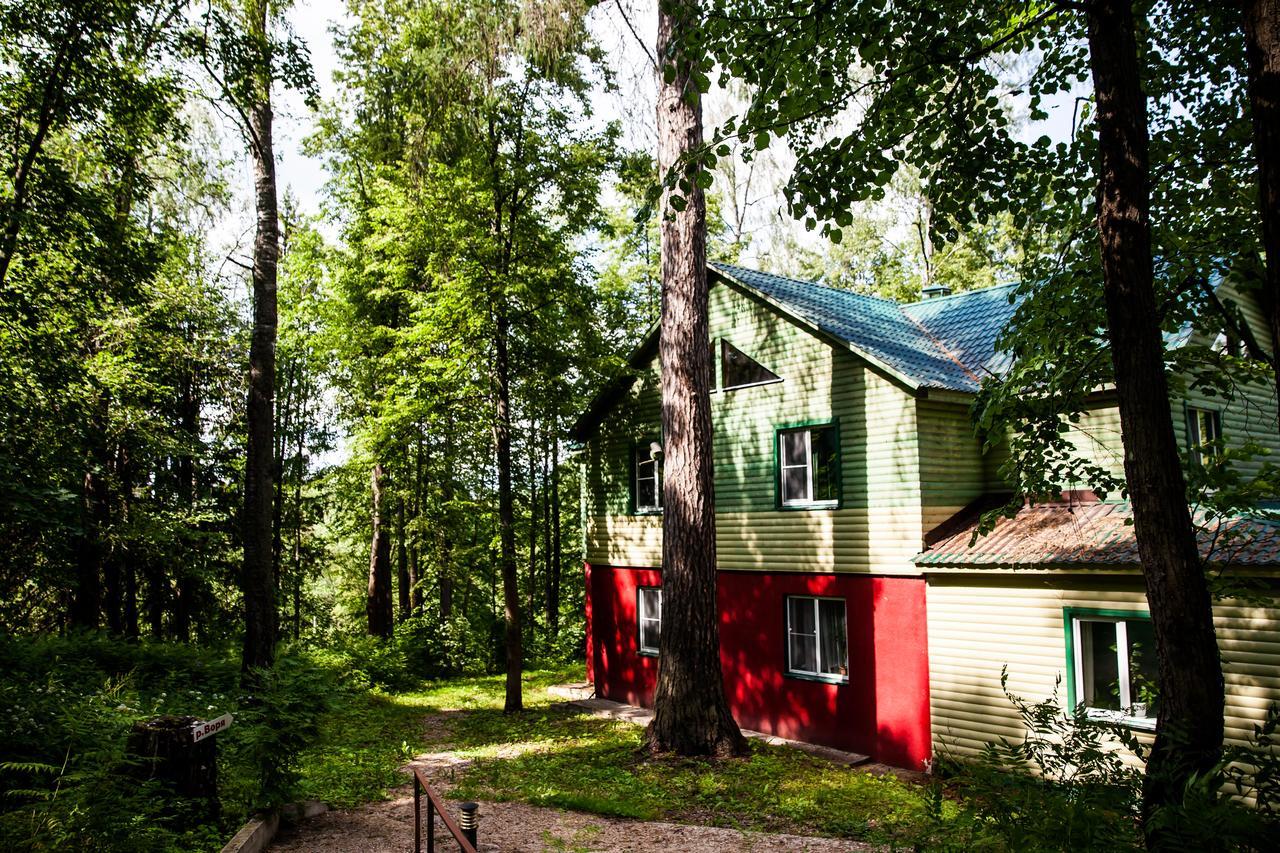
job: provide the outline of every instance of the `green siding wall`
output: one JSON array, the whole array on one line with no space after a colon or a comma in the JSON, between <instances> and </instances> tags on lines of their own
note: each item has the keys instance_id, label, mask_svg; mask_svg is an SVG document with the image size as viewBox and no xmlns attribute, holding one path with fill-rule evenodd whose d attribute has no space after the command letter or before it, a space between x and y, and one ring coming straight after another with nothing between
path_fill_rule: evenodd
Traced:
<instances>
[{"instance_id":1,"label":"green siding wall","mask_svg":"<svg viewBox=\"0 0 1280 853\"><path fill-rule=\"evenodd\" d=\"M718 341L722 337L781 377L781 382L712 393L719 563L722 568L915 573L909 558L919 551L921 538L920 491L915 400L906 390L875 372L849 351L831 346L738 289L720 282L712 287L708 317L719 371ZM659 411L656 374L652 372L638 382L630 399L611 413L588 446L587 560L618 565L658 565L661 555L660 520L655 516L630 516L630 448L635 438L658 433ZM786 425L839 420L843 501L839 509L777 510L774 450L776 429Z\"/></svg>"}]
</instances>

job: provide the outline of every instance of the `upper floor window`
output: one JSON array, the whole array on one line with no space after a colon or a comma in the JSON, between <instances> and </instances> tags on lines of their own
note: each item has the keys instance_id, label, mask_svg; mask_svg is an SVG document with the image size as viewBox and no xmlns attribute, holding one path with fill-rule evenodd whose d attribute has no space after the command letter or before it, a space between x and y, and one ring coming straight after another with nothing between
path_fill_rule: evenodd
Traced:
<instances>
[{"instance_id":1,"label":"upper floor window","mask_svg":"<svg viewBox=\"0 0 1280 853\"><path fill-rule=\"evenodd\" d=\"M1198 408L1187 408L1189 449L1193 463L1202 466L1214 460L1219 454L1219 443L1222 437L1220 411Z\"/></svg>"},{"instance_id":2,"label":"upper floor window","mask_svg":"<svg viewBox=\"0 0 1280 853\"><path fill-rule=\"evenodd\" d=\"M779 429L776 437L778 500L780 507L832 507L838 505L840 494L839 447L838 423L834 423Z\"/></svg>"},{"instance_id":3,"label":"upper floor window","mask_svg":"<svg viewBox=\"0 0 1280 853\"><path fill-rule=\"evenodd\" d=\"M780 381L780 377L732 345L726 339L721 339L721 388L725 390L751 385Z\"/></svg>"},{"instance_id":4,"label":"upper floor window","mask_svg":"<svg viewBox=\"0 0 1280 853\"><path fill-rule=\"evenodd\" d=\"M640 587L637 592L637 607L638 641L639 652L644 655L657 655L659 650L661 623L662 589L655 587Z\"/></svg>"},{"instance_id":5,"label":"upper floor window","mask_svg":"<svg viewBox=\"0 0 1280 853\"><path fill-rule=\"evenodd\" d=\"M791 596L786 598L788 673L826 680L846 681L848 675L846 608L844 599Z\"/></svg>"},{"instance_id":6,"label":"upper floor window","mask_svg":"<svg viewBox=\"0 0 1280 853\"><path fill-rule=\"evenodd\" d=\"M636 513L660 513L662 506L662 454L660 442L654 440L642 440L637 442L633 450L633 504Z\"/></svg>"},{"instance_id":7,"label":"upper floor window","mask_svg":"<svg viewBox=\"0 0 1280 853\"><path fill-rule=\"evenodd\" d=\"M1069 686L1072 706L1083 704L1089 716L1146 728L1154 728L1158 707L1158 672L1153 627L1149 616L1139 613L1068 609L1066 615L1070 629L1069 665L1072 677Z\"/></svg>"}]
</instances>

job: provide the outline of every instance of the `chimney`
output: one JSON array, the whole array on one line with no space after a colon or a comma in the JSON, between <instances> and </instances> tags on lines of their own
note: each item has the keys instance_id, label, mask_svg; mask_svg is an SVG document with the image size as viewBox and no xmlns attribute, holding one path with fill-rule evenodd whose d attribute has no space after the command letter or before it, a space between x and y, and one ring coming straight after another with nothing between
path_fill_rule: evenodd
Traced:
<instances>
[{"instance_id":1,"label":"chimney","mask_svg":"<svg viewBox=\"0 0 1280 853\"><path fill-rule=\"evenodd\" d=\"M921 294L923 300L947 296L951 295L953 289L949 286L938 284L934 284L923 288Z\"/></svg>"}]
</instances>

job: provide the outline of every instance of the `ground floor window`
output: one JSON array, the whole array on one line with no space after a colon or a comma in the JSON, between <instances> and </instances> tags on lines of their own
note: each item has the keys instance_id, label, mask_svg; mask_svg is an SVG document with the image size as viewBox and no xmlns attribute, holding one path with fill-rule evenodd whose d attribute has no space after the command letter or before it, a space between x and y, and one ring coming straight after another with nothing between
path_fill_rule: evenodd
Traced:
<instances>
[{"instance_id":1,"label":"ground floor window","mask_svg":"<svg viewBox=\"0 0 1280 853\"><path fill-rule=\"evenodd\" d=\"M1158 710L1158 673L1153 626L1146 613L1067 608L1064 621L1068 628L1069 700L1072 707L1083 704L1091 717L1122 722L1140 727L1154 728Z\"/></svg>"},{"instance_id":2,"label":"ground floor window","mask_svg":"<svg viewBox=\"0 0 1280 853\"><path fill-rule=\"evenodd\" d=\"M788 673L796 676L846 682L848 674L846 609L844 599L791 596L786 599Z\"/></svg>"},{"instance_id":3,"label":"ground floor window","mask_svg":"<svg viewBox=\"0 0 1280 853\"><path fill-rule=\"evenodd\" d=\"M654 587L641 587L638 591L638 614L639 648L640 653L646 655L658 655L661 626L662 589Z\"/></svg>"}]
</instances>

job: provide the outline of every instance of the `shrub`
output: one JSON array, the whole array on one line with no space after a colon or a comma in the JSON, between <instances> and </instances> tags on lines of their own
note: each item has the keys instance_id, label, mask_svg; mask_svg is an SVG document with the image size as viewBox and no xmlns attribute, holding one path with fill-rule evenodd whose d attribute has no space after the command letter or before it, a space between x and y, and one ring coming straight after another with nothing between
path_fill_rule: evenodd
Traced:
<instances>
[{"instance_id":1,"label":"shrub","mask_svg":"<svg viewBox=\"0 0 1280 853\"><path fill-rule=\"evenodd\" d=\"M1017 710L1028 734L1020 741L1000 740L988 743L977 760L962 760L943 754L938 768L950 791L959 796L959 816L938 827L931 849L991 849L1025 851L1117 851L1143 848L1140 820L1144 760L1148 749L1124 726L1090 718L1082 705L1067 713L1058 703L1057 692L1041 703L1029 703L1009 692L1005 672L1001 681L1007 697ZM1228 747L1217 769L1188 783L1181 802L1158 810L1151 819L1153 828L1161 829L1176 849L1204 851L1258 851L1280 849L1280 756L1276 754L1277 709L1273 707L1249 744ZM941 786L934 792L940 802Z\"/></svg>"},{"instance_id":2,"label":"shrub","mask_svg":"<svg viewBox=\"0 0 1280 853\"><path fill-rule=\"evenodd\" d=\"M250 810L286 800L293 784L298 752L306 744L337 685L331 671L286 650L273 670L263 674L260 692L249 698L240 693L237 650L204 650L177 644L124 641L83 633L57 637L0 639L0 849L47 850L213 850ZM126 754L128 734L134 722L163 714L205 717L225 711L236 715L233 727L219 736L221 818L215 817L207 803L180 798L163 783L140 780L137 762Z\"/></svg>"}]
</instances>

